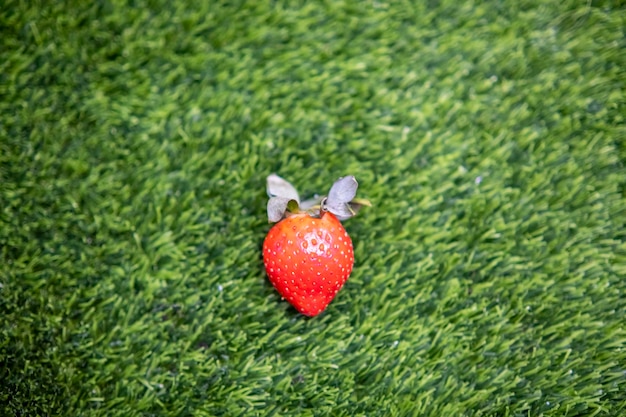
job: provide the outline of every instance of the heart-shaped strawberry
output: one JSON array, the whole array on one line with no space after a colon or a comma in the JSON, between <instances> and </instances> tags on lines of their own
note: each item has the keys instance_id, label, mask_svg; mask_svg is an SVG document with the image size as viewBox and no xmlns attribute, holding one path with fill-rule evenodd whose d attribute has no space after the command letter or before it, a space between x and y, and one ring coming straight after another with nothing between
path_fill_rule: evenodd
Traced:
<instances>
[{"instance_id":1,"label":"heart-shaped strawberry","mask_svg":"<svg viewBox=\"0 0 626 417\"><path fill-rule=\"evenodd\" d=\"M300 203L298 194L293 186L278 176L272 174L268 179L268 191L270 198L268 205L268 219L279 222L272 227L265 239L263 247L263 257L266 270L270 281L280 294L301 313L308 316L315 316L322 312L333 299L349 277L353 267L354 261L352 241L338 218L346 219L354 215L360 206L370 204L365 200L353 200L358 186L354 177L344 177L335 182L327 197L307 202Z\"/></svg>"}]
</instances>

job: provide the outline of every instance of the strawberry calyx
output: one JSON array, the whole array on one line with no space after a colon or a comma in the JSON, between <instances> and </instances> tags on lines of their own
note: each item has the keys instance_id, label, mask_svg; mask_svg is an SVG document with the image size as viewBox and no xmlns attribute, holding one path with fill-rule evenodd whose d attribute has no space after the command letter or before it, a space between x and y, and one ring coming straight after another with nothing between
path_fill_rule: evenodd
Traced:
<instances>
[{"instance_id":1,"label":"strawberry calyx","mask_svg":"<svg viewBox=\"0 0 626 417\"><path fill-rule=\"evenodd\" d=\"M267 191L269 198L267 209L268 218L269 222L278 222L289 215L305 213L318 218L326 212L332 213L340 220L345 220L355 215L362 206L372 206L368 200L355 198L358 184L354 176L347 176L339 178L332 186L327 196L320 196L316 195L311 199L301 202L299 194L292 184L275 174L267 176Z\"/></svg>"}]
</instances>

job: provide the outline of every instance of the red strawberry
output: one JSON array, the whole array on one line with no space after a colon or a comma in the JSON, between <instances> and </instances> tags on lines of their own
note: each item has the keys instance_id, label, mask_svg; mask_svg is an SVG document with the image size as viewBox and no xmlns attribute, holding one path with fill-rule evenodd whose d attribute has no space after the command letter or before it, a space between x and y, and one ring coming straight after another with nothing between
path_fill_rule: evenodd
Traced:
<instances>
[{"instance_id":1,"label":"red strawberry","mask_svg":"<svg viewBox=\"0 0 626 417\"><path fill-rule=\"evenodd\" d=\"M266 271L271 282L283 298L287 299L299 312L307 316L315 316L322 312L333 299L349 277L353 267L354 261L352 241L335 214L343 218L351 217L359 206L368 203L367 201L353 201L357 185L353 177L343 177L332 186L329 197L321 200L320 205L313 205L304 212L300 211L299 197L293 186L275 175L268 177L268 191L271 197L268 207L268 217L274 221L279 221L268 233L263 244L263 257ZM307 203L301 205L306 208Z\"/></svg>"},{"instance_id":2,"label":"red strawberry","mask_svg":"<svg viewBox=\"0 0 626 417\"><path fill-rule=\"evenodd\" d=\"M301 313L308 316L314 316L322 312L335 296L347 280L352 270L354 261L352 241L339 221L332 213L326 212L319 219L305 213L290 215L271 228L264 242L263 251L265 268L271 282L281 295Z\"/></svg>"}]
</instances>

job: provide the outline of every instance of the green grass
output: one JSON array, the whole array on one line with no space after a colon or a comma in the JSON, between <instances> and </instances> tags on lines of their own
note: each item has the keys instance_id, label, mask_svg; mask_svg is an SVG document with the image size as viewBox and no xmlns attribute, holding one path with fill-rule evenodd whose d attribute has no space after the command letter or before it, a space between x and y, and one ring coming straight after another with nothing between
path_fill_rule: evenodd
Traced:
<instances>
[{"instance_id":1,"label":"green grass","mask_svg":"<svg viewBox=\"0 0 626 417\"><path fill-rule=\"evenodd\" d=\"M626 11L620 1L455 1L199 2L31 2L6 0L0 12L0 413L11 416L329 416L626 416L626 41ZM266 232L264 177L274 171L293 182L305 196L324 191L339 175L354 174L360 182L359 196L375 204L345 224L355 244L356 265L352 277L323 315L307 320L279 298L264 274L260 248Z\"/></svg>"}]
</instances>

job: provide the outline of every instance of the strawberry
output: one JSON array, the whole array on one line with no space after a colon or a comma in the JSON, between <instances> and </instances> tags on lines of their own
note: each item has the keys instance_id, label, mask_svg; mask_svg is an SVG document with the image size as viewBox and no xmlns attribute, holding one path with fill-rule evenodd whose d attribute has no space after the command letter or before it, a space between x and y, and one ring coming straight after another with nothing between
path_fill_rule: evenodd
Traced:
<instances>
[{"instance_id":1,"label":"strawberry","mask_svg":"<svg viewBox=\"0 0 626 417\"><path fill-rule=\"evenodd\" d=\"M331 212L324 212L319 219L305 213L290 215L271 228L264 242L263 249L265 268L271 282L281 295L301 313L308 316L315 316L323 311L346 281L352 270L354 261L352 241L339 221Z\"/></svg>"},{"instance_id":2,"label":"strawberry","mask_svg":"<svg viewBox=\"0 0 626 417\"><path fill-rule=\"evenodd\" d=\"M333 299L349 277L353 267L354 259L352 242L339 219L346 219L354 215L360 206L370 204L365 200L353 200L356 193L357 183L353 176L341 178L332 186L328 197L321 199L318 206L317 200L301 203L295 188L278 176L274 175L268 177L268 191L270 198L268 205L268 219L279 222L271 228L266 237L263 246L263 256L265 268L270 281L277 291L301 313L311 317L320 314Z\"/></svg>"}]
</instances>

